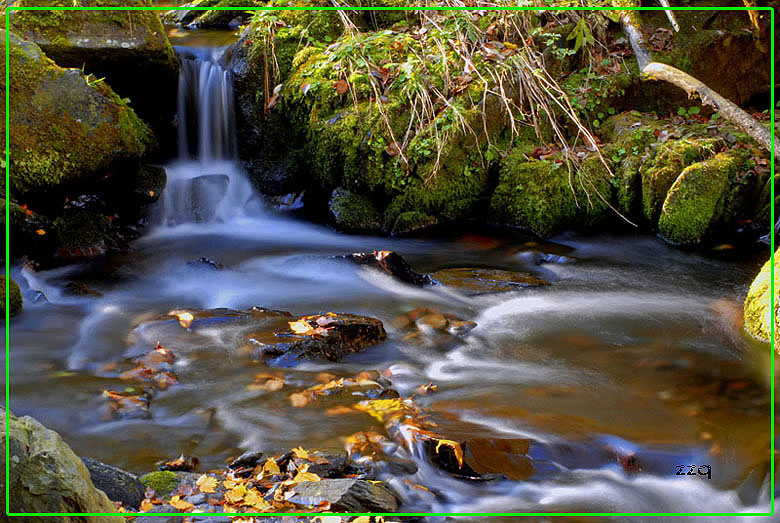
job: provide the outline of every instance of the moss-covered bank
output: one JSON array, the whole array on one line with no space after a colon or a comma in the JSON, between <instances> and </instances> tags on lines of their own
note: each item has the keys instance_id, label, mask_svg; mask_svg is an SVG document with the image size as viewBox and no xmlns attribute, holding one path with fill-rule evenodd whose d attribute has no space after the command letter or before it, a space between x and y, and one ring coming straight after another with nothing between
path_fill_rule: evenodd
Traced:
<instances>
[{"instance_id":1,"label":"moss-covered bank","mask_svg":"<svg viewBox=\"0 0 780 523\"><path fill-rule=\"evenodd\" d=\"M771 295L770 291L772 272L772 267L769 259L763 266L751 285L744 303L744 323L746 331L757 339L768 342L771 336L772 321L774 317L774 328L776 335L779 331L780 325L778 311L780 304L780 287L777 280L780 273L780 250L774 253L775 294L774 298L775 310L773 314L770 301ZM776 338L774 350L780 354L780 344Z\"/></svg>"}]
</instances>

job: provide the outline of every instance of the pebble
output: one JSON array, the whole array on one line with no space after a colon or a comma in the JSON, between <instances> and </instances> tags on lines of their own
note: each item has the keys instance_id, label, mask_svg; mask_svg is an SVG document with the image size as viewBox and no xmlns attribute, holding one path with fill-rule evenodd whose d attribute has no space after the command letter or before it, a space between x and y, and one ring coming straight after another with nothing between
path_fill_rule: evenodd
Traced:
<instances>
[{"instance_id":1,"label":"pebble","mask_svg":"<svg viewBox=\"0 0 780 523\"><path fill-rule=\"evenodd\" d=\"M186 501L193 504L194 505L198 505L206 502L206 498L205 494L201 493L186 497L185 500Z\"/></svg>"}]
</instances>

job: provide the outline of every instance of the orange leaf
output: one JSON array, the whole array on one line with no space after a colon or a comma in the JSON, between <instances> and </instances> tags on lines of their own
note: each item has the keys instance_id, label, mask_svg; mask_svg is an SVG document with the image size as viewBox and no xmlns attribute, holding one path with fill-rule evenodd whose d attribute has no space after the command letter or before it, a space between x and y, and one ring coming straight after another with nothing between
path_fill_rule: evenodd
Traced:
<instances>
[{"instance_id":1,"label":"orange leaf","mask_svg":"<svg viewBox=\"0 0 780 523\"><path fill-rule=\"evenodd\" d=\"M186 511L191 509L195 506L191 503L181 500L180 496L176 495L170 499L169 504L175 508L182 511Z\"/></svg>"},{"instance_id":2,"label":"orange leaf","mask_svg":"<svg viewBox=\"0 0 780 523\"><path fill-rule=\"evenodd\" d=\"M308 459L309 455L307 451L301 447L300 446L292 450L294 456L303 459Z\"/></svg>"},{"instance_id":3,"label":"orange leaf","mask_svg":"<svg viewBox=\"0 0 780 523\"><path fill-rule=\"evenodd\" d=\"M268 475L277 475L281 473L281 472L276 462L273 458L269 457L265 464L264 463L262 472L263 476Z\"/></svg>"},{"instance_id":4,"label":"orange leaf","mask_svg":"<svg viewBox=\"0 0 780 523\"><path fill-rule=\"evenodd\" d=\"M339 95L344 95L349 89L349 85L347 81L342 79L335 82L334 87Z\"/></svg>"},{"instance_id":5,"label":"orange leaf","mask_svg":"<svg viewBox=\"0 0 780 523\"><path fill-rule=\"evenodd\" d=\"M312 327L308 322L304 321L296 321L294 322L288 322L291 330L296 334L303 335L307 335L311 333L314 329Z\"/></svg>"},{"instance_id":6,"label":"orange leaf","mask_svg":"<svg viewBox=\"0 0 780 523\"><path fill-rule=\"evenodd\" d=\"M35 232L37 235L42 236L46 234L46 231L42 229L37 229Z\"/></svg>"},{"instance_id":7,"label":"orange leaf","mask_svg":"<svg viewBox=\"0 0 780 523\"><path fill-rule=\"evenodd\" d=\"M450 447L453 451L460 467L464 466L463 465L463 450L459 443L451 440L439 439L436 447L435 452L438 453L440 447L443 445Z\"/></svg>"},{"instance_id":8,"label":"orange leaf","mask_svg":"<svg viewBox=\"0 0 780 523\"><path fill-rule=\"evenodd\" d=\"M154 508L154 504L151 500L147 499L144 499L141 503L139 507L139 512L147 512Z\"/></svg>"},{"instance_id":9,"label":"orange leaf","mask_svg":"<svg viewBox=\"0 0 780 523\"><path fill-rule=\"evenodd\" d=\"M311 400L311 396L305 393L294 393L290 395L290 400L293 407L299 408L304 407L309 404Z\"/></svg>"}]
</instances>

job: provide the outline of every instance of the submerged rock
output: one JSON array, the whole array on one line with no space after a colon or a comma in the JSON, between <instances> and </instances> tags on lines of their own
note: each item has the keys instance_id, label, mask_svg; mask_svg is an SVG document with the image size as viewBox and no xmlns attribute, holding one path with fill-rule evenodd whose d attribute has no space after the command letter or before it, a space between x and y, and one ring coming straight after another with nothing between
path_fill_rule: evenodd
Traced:
<instances>
[{"instance_id":1,"label":"submerged rock","mask_svg":"<svg viewBox=\"0 0 780 523\"><path fill-rule=\"evenodd\" d=\"M111 501L121 501L124 507L138 508L144 498L144 486L136 475L130 473L116 467L101 462L95 459L87 457L81 457L82 460L89 471L91 479L95 487L103 491Z\"/></svg>"},{"instance_id":2,"label":"submerged rock","mask_svg":"<svg viewBox=\"0 0 780 523\"><path fill-rule=\"evenodd\" d=\"M548 282L532 275L525 273L496 269L468 268L441 269L429 275L437 283L460 290L469 294L480 294L512 291L521 288L548 285Z\"/></svg>"},{"instance_id":3,"label":"submerged rock","mask_svg":"<svg viewBox=\"0 0 780 523\"><path fill-rule=\"evenodd\" d=\"M343 512L396 512L398 507L398 501L392 490L383 483L354 479L326 479L319 481L308 481L299 483L293 487L288 502L307 507L315 507L323 502L329 502L332 510Z\"/></svg>"},{"instance_id":4,"label":"submerged rock","mask_svg":"<svg viewBox=\"0 0 780 523\"><path fill-rule=\"evenodd\" d=\"M30 416L18 418L10 412L10 439L8 451L11 460L8 497L11 511L33 513L68 513L79 512L112 514L116 512L114 505L105 494L94 486L87 468L55 431L48 429ZM79 516L42 516L35 520L50 523L61 522L70 523L82 522L83 518ZM94 516L90 520L99 523L122 523L124 519L118 514L114 516ZM5 411L0 408L0 424L5 425ZM0 459L5 460L6 450L0 447ZM3 477L5 473L5 462L1 466ZM4 437L0 446L4 447L6 442Z\"/></svg>"},{"instance_id":5,"label":"submerged rock","mask_svg":"<svg viewBox=\"0 0 780 523\"><path fill-rule=\"evenodd\" d=\"M9 315L14 316L20 312L21 312L23 305L23 300L20 288L18 284L14 280L9 278L7 281L9 293L8 295L9 305ZM0 312L4 316L5 312L6 284L6 276L2 275L0 278Z\"/></svg>"},{"instance_id":6,"label":"submerged rock","mask_svg":"<svg viewBox=\"0 0 780 523\"><path fill-rule=\"evenodd\" d=\"M771 336L772 320L773 316L775 323L775 333L780 332L780 314L771 312L770 290L771 268L769 259L763 266L751 285L744 303L744 324L747 332L761 341L769 342ZM774 254L775 265L774 270L775 275L780 274L780 250ZM775 306L780 305L780 285L775 285ZM776 340L774 350L780 354L780 341Z\"/></svg>"},{"instance_id":7,"label":"submerged rock","mask_svg":"<svg viewBox=\"0 0 780 523\"><path fill-rule=\"evenodd\" d=\"M386 333L380 320L364 316L342 313L332 313L295 317L288 312L255 307L248 310L216 309L188 311L180 310L140 323L130 335L131 341L143 344L154 343L151 339L163 341L169 346L190 345L205 342L218 329L223 341L274 365L290 365L301 359L317 358L336 361L350 353L358 352L385 339Z\"/></svg>"}]
</instances>

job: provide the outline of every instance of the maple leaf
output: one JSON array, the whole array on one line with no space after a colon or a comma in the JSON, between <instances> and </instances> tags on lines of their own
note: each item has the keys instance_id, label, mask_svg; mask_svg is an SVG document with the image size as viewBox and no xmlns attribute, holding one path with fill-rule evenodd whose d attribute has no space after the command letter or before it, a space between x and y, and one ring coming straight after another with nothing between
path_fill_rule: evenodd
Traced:
<instances>
[{"instance_id":1,"label":"maple leaf","mask_svg":"<svg viewBox=\"0 0 780 523\"><path fill-rule=\"evenodd\" d=\"M201 493L214 493L218 482L216 478L203 474L197 480L196 484Z\"/></svg>"},{"instance_id":2,"label":"maple leaf","mask_svg":"<svg viewBox=\"0 0 780 523\"><path fill-rule=\"evenodd\" d=\"M309 454L306 450L299 446L299 447L296 448L292 450L294 456L303 459L307 459L309 458Z\"/></svg>"},{"instance_id":3,"label":"maple leaf","mask_svg":"<svg viewBox=\"0 0 780 523\"><path fill-rule=\"evenodd\" d=\"M243 484L239 484L239 485L225 492L225 498L229 503L236 504L242 502L247 493L247 487Z\"/></svg>"},{"instance_id":4,"label":"maple leaf","mask_svg":"<svg viewBox=\"0 0 780 523\"><path fill-rule=\"evenodd\" d=\"M308 472L309 466L308 464L302 466L298 471L295 477L291 480L292 484L295 484L307 481L319 481L322 479L316 474Z\"/></svg>"},{"instance_id":5,"label":"maple leaf","mask_svg":"<svg viewBox=\"0 0 780 523\"><path fill-rule=\"evenodd\" d=\"M176 496L172 496L168 503L175 508L182 511L186 511L192 509L194 505L181 499L177 494Z\"/></svg>"},{"instance_id":6,"label":"maple leaf","mask_svg":"<svg viewBox=\"0 0 780 523\"><path fill-rule=\"evenodd\" d=\"M152 500L148 499L144 499L141 503L139 507L139 512L147 512L153 509L154 507L154 503Z\"/></svg>"},{"instance_id":7,"label":"maple leaf","mask_svg":"<svg viewBox=\"0 0 780 523\"><path fill-rule=\"evenodd\" d=\"M243 500L242 505L249 506L259 511L264 511L273 508L271 504L267 503L259 492L255 490L249 490Z\"/></svg>"},{"instance_id":8,"label":"maple leaf","mask_svg":"<svg viewBox=\"0 0 780 523\"><path fill-rule=\"evenodd\" d=\"M281 472L276 462L273 458L269 457L263 466L262 473L263 476L268 475L276 475L281 473Z\"/></svg>"}]
</instances>

